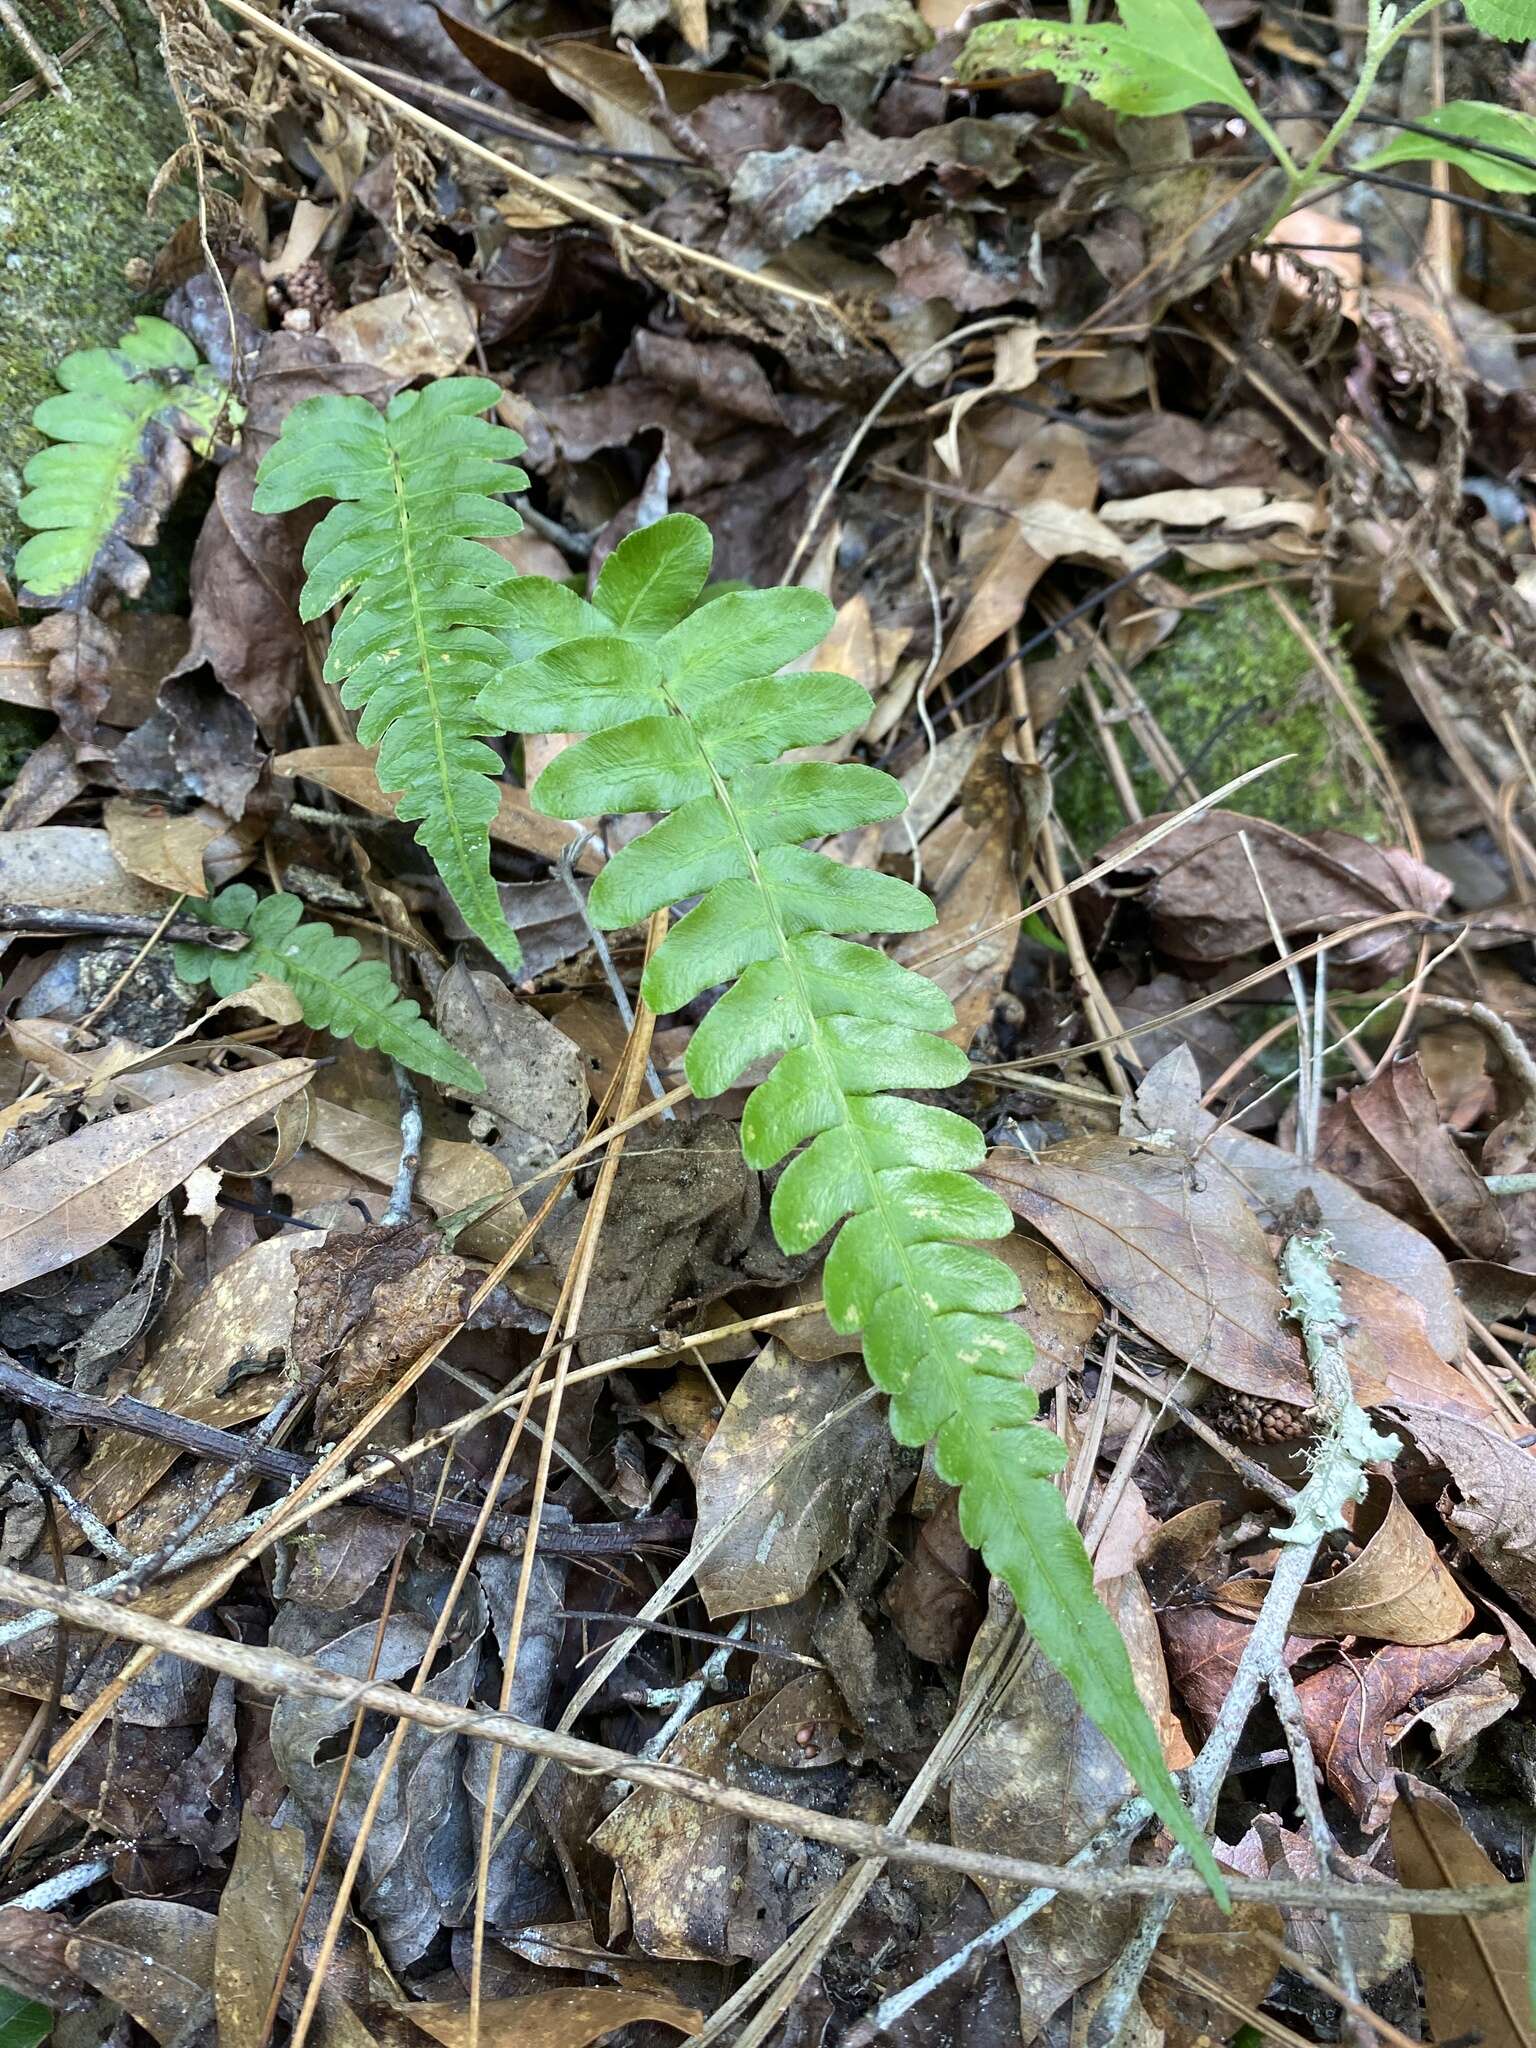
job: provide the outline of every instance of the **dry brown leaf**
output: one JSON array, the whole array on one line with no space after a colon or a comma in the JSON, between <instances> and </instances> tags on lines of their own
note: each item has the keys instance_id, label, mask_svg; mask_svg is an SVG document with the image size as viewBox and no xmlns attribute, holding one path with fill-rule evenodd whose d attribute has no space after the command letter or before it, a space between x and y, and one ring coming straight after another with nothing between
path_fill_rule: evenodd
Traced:
<instances>
[{"instance_id":1,"label":"dry brown leaf","mask_svg":"<svg viewBox=\"0 0 1536 2048\"><path fill-rule=\"evenodd\" d=\"M456 1241L473 1256L496 1260L510 1248L527 1219L521 1204L512 1193L513 1179L504 1164L487 1148L463 1141L429 1138L423 1143L416 1193L437 1218L449 1217L491 1197L497 1204L465 1230ZM312 1104L308 1143L351 1171L385 1189L392 1185L399 1165L400 1136L398 1127L317 1095Z\"/></svg>"},{"instance_id":2,"label":"dry brown leaf","mask_svg":"<svg viewBox=\"0 0 1536 2048\"><path fill-rule=\"evenodd\" d=\"M889 1454L885 1425L870 1403L815 1436L816 1428L857 1394L865 1380L859 1363L808 1365L771 1341L744 1373L697 1468L697 1542L705 1542L729 1515L742 1511L697 1570L696 1585L711 1619L795 1601L850 1546L855 1508L877 1496Z\"/></svg>"},{"instance_id":3,"label":"dry brown leaf","mask_svg":"<svg viewBox=\"0 0 1536 2048\"><path fill-rule=\"evenodd\" d=\"M376 817L394 817L398 799L381 792L375 775L373 751L354 744L305 748L277 756L272 763L275 774L310 779ZM502 783L498 788L500 809L489 829L492 840L554 861L576 833L566 822L543 817L533 811L525 792ZM594 875L601 866L601 857L589 846L574 864L579 873Z\"/></svg>"},{"instance_id":4,"label":"dry brown leaf","mask_svg":"<svg viewBox=\"0 0 1536 2048\"><path fill-rule=\"evenodd\" d=\"M1268 1993L1278 1967L1271 1943L1282 1936L1285 1924L1279 1911L1260 1902L1239 1901L1228 1914L1210 1900L1180 1899L1158 1945L1141 2000L1150 2019L1161 2029L1164 2048L1203 2048L1230 2039L1238 2024L1227 1998L1251 2010L1257 2008Z\"/></svg>"},{"instance_id":5,"label":"dry brown leaf","mask_svg":"<svg viewBox=\"0 0 1536 2048\"><path fill-rule=\"evenodd\" d=\"M115 858L106 831L84 827L53 825L0 833L0 902L70 910L160 916L170 907L163 892L130 875Z\"/></svg>"},{"instance_id":6,"label":"dry brown leaf","mask_svg":"<svg viewBox=\"0 0 1536 2048\"><path fill-rule=\"evenodd\" d=\"M990 1251L1013 1271L1022 1288L1022 1301L1010 1317L1031 1333L1037 1360L1029 1378L1032 1386L1041 1395L1081 1368L1104 1314L1099 1303L1072 1268L1031 1235L1018 1231L992 1244Z\"/></svg>"},{"instance_id":7,"label":"dry brown leaf","mask_svg":"<svg viewBox=\"0 0 1536 2048\"><path fill-rule=\"evenodd\" d=\"M226 1076L195 1092L83 1128L0 1172L0 1292L58 1268L101 1247L178 1186L232 1135L271 1113L306 1086L316 1068L311 1060L288 1060Z\"/></svg>"},{"instance_id":8,"label":"dry brown leaf","mask_svg":"<svg viewBox=\"0 0 1536 2048\"><path fill-rule=\"evenodd\" d=\"M643 2021L661 2022L688 2036L697 2033L703 2024L703 2013L659 1992L611 1987L582 1986L533 1992L524 1996L483 2001L480 2010L479 2040L487 2048L589 2048L618 2029ZM471 2048L470 2006L465 2004L406 2004L402 2015L446 2048Z\"/></svg>"},{"instance_id":9,"label":"dry brown leaf","mask_svg":"<svg viewBox=\"0 0 1536 2048\"><path fill-rule=\"evenodd\" d=\"M234 1863L220 1897L214 1961L214 1988L220 2048L260 2048L267 2010L303 1886L306 1860L302 1832L296 1827L275 1828L267 1824L247 1805L243 1812Z\"/></svg>"},{"instance_id":10,"label":"dry brown leaf","mask_svg":"<svg viewBox=\"0 0 1536 2048\"><path fill-rule=\"evenodd\" d=\"M1502 1636L1486 1634L1431 1648L1388 1646L1367 1659L1351 1657L1299 1682L1297 1691L1312 1748L1334 1790L1369 1834L1381 1826L1394 1799L1389 1751L1421 1720L1428 1722L1443 1751L1456 1748L1515 1704L1519 1695L1501 1680L1496 1661L1505 1647Z\"/></svg>"},{"instance_id":11,"label":"dry brown leaf","mask_svg":"<svg viewBox=\"0 0 1536 2048\"><path fill-rule=\"evenodd\" d=\"M1008 1842L1009 1853L1061 1864L1080 1848L1133 1788L1122 1763L1080 1709L1067 1682L1032 1647L994 1710L985 1716L954 1767L950 1782L950 1827L956 1846L995 1851ZM1135 1907L1125 1902L1100 1904L1081 1899L1051 1903L1009 1941L1008 1950L1018 1993L1022 2037L1031 2042L1067 1998L1101 1972L1136 1922ZM1100 1588L1125 1633L1139 1692L1166 1740L1176 1736L1180 1746L1170 1759L1176 1766L1189 1758L1173 1711L1155 1617L1138 1581L1128 1577ZM995 1593L986 1625L972 1647L968 1674L973 1677L996 1645L998 1629L1011 1624L1012 1598ZM994 1913L1001 1916L1021 1895L1017 1888L978 1879Z\"/></svg>"},{"instance_id":12,"label":"dry brown leaf","mask_svg":"<svg viewBox=\"0 0 1536 2048\"><path fill-rule=\"evenodd\" d=\"M1389 1483L1376 1478L1364 1514L1376 1522L1359 1555L1333 1577L1304 1586L1292 1612L1295 1633L1320 1638L1356 1636L1394 1644L1422 1646L1449 1642L1471 1623L1475 1610L1444 1564L1423 1528ZM1229 1581L1217 1597L1219 1604L1246 1615L1256 1615L1270 1588L1266 1580Z\"/></svg>"},{"instance_id":13,"label":"dry brown leaf","mask_svg":"<svg viewBox=\"0 0 1536 2048\"><path fill-rule=\"evenodd\" d=\"M368 365L403 380L450 376L465 360L475 344L475 316L452 272L442 265L433 265L424 278L417 279L410 288L362 301L330 317L320 331L344 362Z\"/></svg>"},{"instance_id":14,"label":"dry brown leaf","mask_svg":"<svg viewBox=\"0 0 1536 2048\"><path fill-rule=\"evenodd\" d=\"M1483 2048L1532 2048L1536 2041L1527 1989L1527 1962L1521 1912L1472 1917L1413 1916L1414 1958L1423 1977L1430 2030L1436 2042L1476 2038ZM1472 1837L1452 1801L1440 1792L1405 1776L1390 1820L1391 1844L1402 1884L1417 1889L1454 1889L1500 1883L1504 1875Z\"/></svg>"},{"instance_id":15,"label":"dry brown leaf","mask_svg":"<svg viewBox=\"0 0 1536 2048\"><path fill-rule=\"evenodd\" d=\"M1324 1109L1319 1126L1318 1163L1342 1177L1366 1197L1471 1257L1497 1261L1505 1250L1507 1230L1497 1203L1439 1115L1436 1102L1417 1055L1396 1062Z\"/></svg>"},{"instance_id":16,"label":"dry brown leaf","mask_svg":"<svg viewBox=\"0 0 1536 2048\"><path fill-rule=\"evenodd\" d=\"M1421 1449L1445 1466L1462 1500L1448 1512L1448 1524L1486 1571L1528 1615L1536 1614L1536 1454L1486 1424L1398 1402L1391 1412L1404 1423Z\"/></svg>"},{"instance_id":17,"label":"dry brown leaf","mask_svg":"<svg viewBox=\"0 0 1536 2048\"><path fill-rule=\"evenodd\" d=\"M204 899L210 894L204 868L204 855L226 827L196 813L176 816L161 805L141 804L122 798L109 798L104 808L105 824L113 855L125 870L160 889Z\"/></svg>"},{"instance_id":18,"label":"dry brown leaf","mask_svg":"<svg viewBox=\"0 0 1536 2048\"><path fill-rule=\"evenodd\" d=\"M207 2027L213 2016L215 1917L210 1913L170 1900L128 1897L97 1908L79 1924L65 1951L70 1967L122 2008L164 2048L170 2048Z\"/></svg>"},{"instance_id":19,"label":"dry brown leaf","mask_svg":"<svg viewBox=\"0 0 1536 2048\"><path fill-rule=\"evenodd\" d=\"M293 1256L300 1247L294 1234L284 1233L247 1248L212 1277L204 1290L158 1343L132 1385L122 1390L139 1402L225 1429L267 1413L276 1399L293 1332L295 1292ZM82 1501L110 1526L141 1500L177 1460L176 1446L105 1430L97 1435L79 1490Z\"/></svg>"},{"instance_id":20,"label":"dry brown leaf","mask_svg":"<svg viewBox=\"0 0 1536 2048\"><path fill-rule=\"evenodd\" d=\"M748 1853L748 1821L675 1794L641 1788L630 1793L591 1836L591 1847L615 1862L627 1896L635 1943L648 1956L685 1961L723 1960L730 1955L730 1913ZM756 1718L759 1703L748 1697L697 1712L665 1750L664 1761L718 1782L728 1782L739 1767L734 1737Z\"/></svg>"},{"instance_id":21,"label":"dry brown leaf","mask_svg":"<svg viewBox=\"0 0 1536 2048\"><path fill-rule=\"evenodd\" d=\"M1005 761L1000 747L988 746L978 753L961 787L959 807L922 840L923 882L938 911L938 924L897 944L892 957L909 966L933 952L947 953L928 972L954 1003L957 1023L945 1034L965 1050L993 1014L1018 942L1015 920L1021 907L1016 855L1021 806L1015 789L1018 770Z\"/></svg>"},{"instance_id":22,"label":"dry brown leaf","mask_svg":"<svg viewBox=\"0 0 1536 2048\"><path fill-rule=\"evenodd\" d=\"M1037 1229L1075 1270L1167 1351L1226 1387L1307 1406L1311 1398L1298 1335L1284 1320L1285 1306L1271 1253L1260 1226L1232 1188L1194 1170L1181 1152L1104 1134L1068 1141L1032 1158L1012 1146L992 1150L982 1177L1021 1218Z\"/></svg>"},{"instance_id":23,"label":"dry brown leaf","mask_svg":"<svg viewBox=\"0 0 1536 2048\"><path fill-rule=\"evenodd\" d=\"M1104 901L1132 893L1148 912L1159 949L1176 958L1210 963L1274 951L1269 921L1243 842L1246 838L1277 925L1288 942L1322 934L1378 914L1411 909L1431 916L1443 905L1452 888L1448 879L1399 848L1379 847L1333 830L1301 836L1271 822L1218 809L1189 819L1155 845L1128 857L1123 874L1110 873L1098 887ZM1368 974L1372 984L1409 968L1418 942L1411 926L1398 925L1344 942L1329 954L1331 965ZM1101 858L1112 861L1168 813L1130 825L1099 850Z\"/></svg>"}]
</instances>

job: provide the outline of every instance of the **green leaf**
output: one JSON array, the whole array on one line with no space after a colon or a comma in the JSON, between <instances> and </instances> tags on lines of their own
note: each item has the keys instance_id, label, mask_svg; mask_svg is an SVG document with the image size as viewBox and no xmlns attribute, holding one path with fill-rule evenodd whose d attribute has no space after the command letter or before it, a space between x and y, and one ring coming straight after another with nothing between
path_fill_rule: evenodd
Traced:
<instances>
[{"instance_id":1,"label":"green leaf","mask_svg":"<svg viewBox=\"0 0 1536 2048\"><path fill-rule=\"evenodd\" d=\"M242 409L180 331L161 319L139 318L113 349L94 349L66 356L57 369L62 394L45 399L34 410L34 424L54 443L33 457L23 473L28 489L17 510L21 523L34 531L15 557L21 601L36 606L85 605L105 586L136 596L149 572L136 547L153 539L186 464L185 453L173 453L179 438L205 454L221 417L238 424Z\"/></svg>"},{"instance_id":2,"label":"green leaf","mask_svg":"<svg viewBox=\"0 0 1536 2048\"><path fill-rule=\"evenodd\" d=\"M1465 0L1465 11L1469 20L1487 35L1506 41L1524 41L1536 37L1536 0Z\"/></svg>"},{"instance_id":3,"label":"green leaf","mask_svg":"<svg viewBox=\"0 0 1536 2048\"><path fill-rule=\"evenodd\" d=\"M454 1050L421 1015L418 1005L398 992L383 961L362 959L358 941L320 922L302 923L303 905L296 896L279 893L260 900L248 886L237 883L207 902L187 906L208 923L248 933L251 943L236 954L183 941L175 947L176 972L187 983L208 982L219 997L237 995L263 974L291 988L309 1026L381 1051L403 1065L447 1085L475 1093L485 1085L477 1069Z\"/></svg>"},{"instance_id":4,"label":"green leaf","mask_svg":"<svg viewBox=\"0 0 1536 2048\"><path fill-rule=\"evenodd\" d=\"M929 899L898 877L842 865L799 843L899 814L904 798L891 779L863 765L779 762L778 753L856 730L868 716L868 694L842 677L772 675L824 637L830 610L808 591L729 592L703 604L709 539L698 522L679 515L630 536L608 557L590 606L529 578L517 586L511 644L523 660L488 686L480 701L522 732L577 728L591 735L560 754L534 786L534 805L556 816L590 816L623 806L671 813L611 858L590 893L593 920L611 928L698 895L652 956L641 988L658 1013L724 987L692 1035L684 1066L699 1097L720 1093L756 1061L777 1061L749 1097L741 1124L744 1152L754 1167L783 1166L770 1206L774 1231L787 1252L805 1251L835 1230L823 1277L829 1317L839 1329L862 1331L868 1371L890 1398L891 1426L905 1444L936 1441L940 1469L959 1488L965 1533L1013 1591L1030 1626L1219 1897L1226 1897L1209 1848L1178 1797L1115 1625L1093 1595L1091 1564L1052 1478L1065 1456L1054 1434L1036 1426L1029 1336L1009 1318L1020 1297L1014 1274L975 1242L1012 1229L1008 1207L969 1176L985 1149L971 1121L896 1091L941 1089L965 1078L969 1062L942 1034L955 1018L939 988L846 934L919 929L935 919ZM1170 0L1132 0L1145 14Z\"/></svg>"},{"instance_id":5,"label":"green leaf","mask_svg":"<svg viewBox=\"0 0 1536 2048\"><path fill-rule=\"evenodd\" d=\"M485 741L504 728L477 705L480 694L507 662L505 633L515 626L510 569L483 540L518 532L523 521L498 495L526 488L527 477L510 461L525 445L516 434L479 416L502 395L489 379L460 377L397 396L382 414L360 397L323 396L296 405L260 468L253 504L260 513L282 513L322 497L337 500L306 544L302 616L312 619L343 602L324 670L348 706L360 709L359 742L378 748L377 779L431 856L468 926L504 966L516 970L522 958L491 874L489 828L498 808L501 759Z\"/></svg>"},{"instance_id":6,"label":"green leaf","mask_svg":"<svg viewBox=\"0 0 1536 2048\"><path fill-rule=\"evenodd\" d=\"M1485 102L1460 102L1424 115L1419 128L1434 130L1434 136L1411 132L1402 133L1360 165L1363 170L1378 170L1395 164L1439 160L1455 164L1487 189L1523 193L1536 192L1536 116ZM1528 161L1518 164L1463 144L1481 144L1524 157Z\"/></svg>"},{"instance_id":7,"label":"green leaf","mask_svg":"<svg viewBox=\"0 0 1536 2048\"><path fill-rule=\"evenodd\" d=\"M54 2015L49 2009L36 2002L28 2000L0 1985L0 2048L34 2048L47 2039L52 2030Z\"/></svg>"},{"instance_id":8,"label":"green leaf","mask_svg":"<svg viewBox=\"0 0 1536 2048\"><path fill-rule=\"evenodd\" d=\"M1043 70L1123 113L1145 117L1175 113L1213 102L1251 118L1256 109L1199 0L1120 0L1120 21L1094 25L1027 20L986 23L972 32L959 62L959 75L970 80L1000 71L1012 73Z\"/></svg>"}]
</instances>

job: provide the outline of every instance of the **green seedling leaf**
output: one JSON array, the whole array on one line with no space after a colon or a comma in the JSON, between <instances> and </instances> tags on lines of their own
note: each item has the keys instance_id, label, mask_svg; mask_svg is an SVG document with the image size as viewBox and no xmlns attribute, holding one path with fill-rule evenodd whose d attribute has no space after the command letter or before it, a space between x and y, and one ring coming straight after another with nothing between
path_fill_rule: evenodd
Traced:
<instances>
[{"instance_id":1,"label":"green seedling leaf","mask_svg":"<svg viewBox=\"0 0 1536 2048\"><path fill-rule=\"evenodd\" d=\"M1213 102L1251 118L1256 109L1199 0L1121 0L1119 21L1094 26L1028 20L986 23L971 34L958 66L961 77L973 79L997 72L1046 71L1120 112L1138 116L1166 115Z\"/></svg>"},{"instance_id":2,"label":"green seedling leaf","mask_svg":"<svg viewBox=\"0 0 1536 2048\"><path fill-rule=\"evenodd\" d=\"M33 533L15 558L22 602L43 608L84 607L103 589L114 588L131 597L143 591L150 571L137 549L151 542L190 465L187 447L206 454L221 420L238 425L240 409L214 371L200 361L190 341L168 322L143 316L113 347L70 354L57 368L61 394L45 399L34 410L34 424L53 442L27 463L18 517Z\"/></svg>"},{"instance_id":3,"label":"green seedling leaf","mask_svg":"<svg viewBox=\"0 0 1536 2048\"><path fill-rule=\"evenodd\" d=\"M303 904L296 896L279 893L260 900L246 884L233 884L207 903L189 903L186 909L210 924L247 933L251 943L237 953L184 941L175 946L176 973L188 983L208 982L219 997L238 995L262 974L290 987L299 1002L307 1025L379 1050L411 1070L473 1094L483 1087L482 1077L421 1015L417 1004L399 994L383 961L362 959L358 941L320 922L302 923Z\"/></svg>"},{"instance_id":4,"label":"green seedling leaf","mask_svg":"<svg viewBox=\"0 0 1536 2048\"><path fill-rule=\"evenodd\" d=\"M514 572L483 540L521 531L522 519L499 495L527 488L528 478L511 461L525 446L519 435L480 416L502 396L488 378L453 378L395 398L383 414L358 396L323 396L296 405L260 467L253 503L258 513L282 513L320 498L338 500L305 545L301 614L308 620L344 604L325 663L325 678L341 686L342 702L363 712L356 735L363 746L378 746L377 778L432 859L469 927L505 967L516 970L522 959L491 874L489 827L497 812L501 760L485 740L499 729L475 708L479 692L508 657L498 633L510 620L505 592Z\"/></svg>"},{"instance_id":5,"label":"green seedling leaf","mask_svg":"<svg viewBox=\"0 0 1536 2048\"><path fill-rule=\"evenodd\" d=\"M1536 193L1536 116L1484 102L1460 102L1425 115L1419 127L1435 130L1434 137L1409 131L1398 136L1362 163L1363 170L1378 170L1397 164L1439 160L1454 164L1487 189L1519 193ZM1517 163L1466 144L1480 144L1526 158L1527 162Z\"/></svg>"},{"instance_id":6,"label":"green seedling leaf","mask_svg":"<svg viewBox=\"0 0 1536 2048\"><path fill-rule=\"evenodd\" d=\"M1504 41L1523 42L1536 37L1536 0L1466 0L1465 11L1469 20L1485 34Z\"/></svg>"}]
</instances>

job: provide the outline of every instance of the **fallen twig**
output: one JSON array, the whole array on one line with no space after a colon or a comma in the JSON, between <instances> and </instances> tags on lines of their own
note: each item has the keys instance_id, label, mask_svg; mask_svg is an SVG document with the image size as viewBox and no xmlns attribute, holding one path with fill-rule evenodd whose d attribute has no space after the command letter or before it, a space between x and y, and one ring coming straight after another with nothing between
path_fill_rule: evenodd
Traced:
<instances>
[{"instance_id":1,"label":"fallen twig","mask_svg":"<svg viewBox=\"0 0 1536 2048\"><path fill-rule=\"evenodd\" d=\"M502 1714L455 1707L390 1684L362 1683L285 1652L197 1632L0 1566L0 1604L47 1608L75 1626L127 1639L280 1696L326 1699L408 1720L444 1735L473 1737L585 1772L617 1777L857 1854L1086 1897L1207 1897L1207 1887L1198 1873L1178 1868L1075 1869L909 1837L895 1830L824 1813L714 1780L679 1765L648 1760ZM1503 1882L1451 1890L1232 1878L1228 1886L1234 1899L1363 1915L1482 1916L1525 1908L1527 1887Z\"/></svg>"},{"instance_id":2,"label":"fallen twig","mask_svg":"<svg viewBox=\"0 0 1536 2048\"><path fill-rule=\"evenodd\" d=\"M0 1397L10 1398L57 1422L116 1430L172 1446L183 1453L283 1480L309 1477L317 1460L126 1398L110 1402L59 1387L0 1357ZM687 1542L693 1523L672 1513L613 1523L583 1523L544 1530L540 1545L553 1554L576 1556L628 1555L636 1549ZM474 1526L480 1509L473 1501L408 1497L405 1487L365 1486L348 1496L355 1504L427 1524L441 1531L463 1532ZM499 1512L487 1524L486 1539L499 1547L519 1552L527 1537L528 1519Z\"/></svg>"},{"instance_id":3,"label":"fallen twig","mask_svg":"<svg viewBox=\"0 0 1536 2048\"><path fill-rule=\"evenodd\" d=\"M64 936L98 936L137 939L160 938L209 945L223 951L240 952L250 943L247 935L191 919L174 918L168 923L154 916L11 903L0 905L0 930Z\"/></svg>"},{"instance_id":4,"label":"fallen twig","mask_svg":"<svg viewBox=\"0 0 1536 2048\"><path fill-rule=\"evenodd\" d=\"M1324 1536L1346 1525L1344 1510L1363 1495L1367 1464L1397 1456L1401 1440L1378 1432L1357 1402L1341 1345L1346 1325L1342 1305L1331 1271L1331 1238L1294 1236L1288 1240L1281 1261L1281 1275L1292 1311L1301 1328L1321 1427L1308 1481L1295 1498L1291 1525L1275 1533L1281 1549L1271 1583L1212 1732L1188 1775L1189 1801L1199 1825L1209 1830L1221 1790L1254 1705L1282 1664L1297 1599L1311 1572ZM1119 2039L1175 1902L1169 1892L1151 1903L1109 1975L1089 2032L1089 2048L1108 2048ZM1317 1893L1309 1903L1327 1912L1334 1904ZM1183 1861L1177 1848L1171 1861Z\"/></svg>"}]
</instances>

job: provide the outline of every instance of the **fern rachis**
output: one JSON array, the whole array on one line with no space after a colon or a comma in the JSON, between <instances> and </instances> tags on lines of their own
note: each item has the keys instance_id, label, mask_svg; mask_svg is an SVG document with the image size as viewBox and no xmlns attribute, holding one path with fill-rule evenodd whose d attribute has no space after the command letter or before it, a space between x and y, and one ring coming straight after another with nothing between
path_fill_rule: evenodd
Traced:
<instances>
[{"instance_id":1,"label":"fern rachis","mask_svg":"<svg viewBox=\"0 0 1536 2048\"><path fill-rule=\"evenodd\" d=\"M830 607L807 591L744 592L703 601L711 543L699 522L674 516L625 540L606 563L590 604L536 578L511 589L509 645L524 658L482 693L481 711L517 730L587 732L548 767L532 792L536 807L561 818L632 807L671 814L613 856L592 889L591 915L610 928L701 893L650 960L641 989L659 1013L730 981L694 1033L684 1065L697 1095L717 1094L757 1060L778 1057L742 1113L742 1147L754 1168L784 1167L770 1205L774 1230L786 1251L805 1251L837 1228L824 1273L827 1311L837 1328L861 1331L869 1373L889 1397L892 1431L910 1446L936 1439L940 1473L961 1488L962 1528L1014 1593L1027 1620L1165 1821L1219 1890L1212 1856L1177 1795L1115 1624L1093 1595L1091 1565L1051 1477L1064 1460L1057 1438L1034 1424L1030 1339L1007 1315L1020 1299L1014 1275L973 1243L1012 1230L1008 1208L969 1176L985 1152L976 1127L953 1113L888 1090L949 1086L968 1070L963 1053L937 1034L954 1023L950 1003L932 983L839 933L920 930L935 919L930 901L907 883L807 852L798 841L899 815L906 798L893 779L854 764L781 764L778 754L852 731L867 717L867 694L843 677L771 674L823 637Z\"/></svg>"},{"instance_id":2,"label":"fern rachis","mask_svg":"<svg viewBox=\"0 0 1536 2048\"><path fill-rule=\"evenodd\" d=\"M323 497L337 500L307 541L301 615L309 620L344 602L324 668L349 707L361 709L358 740L376 748L380 788L399 795L398 816L418 823L418 833L469 927L504 965L515 970L521 958L490 872L489 824L497 812L501 760L486 742L500 731L475 710L478 693L508 657L496 630L505 623L504 589L513 571L482 541L520 531L522 520L498 495L526 487L527 478L510 460L524 448L520 436L479 416L501 395L491 380L464 377L398 396L382 414L361 398L325 396L296 406L260 469L253 502L258 512L284 512Z\"/></svg>"}]
</instances>

